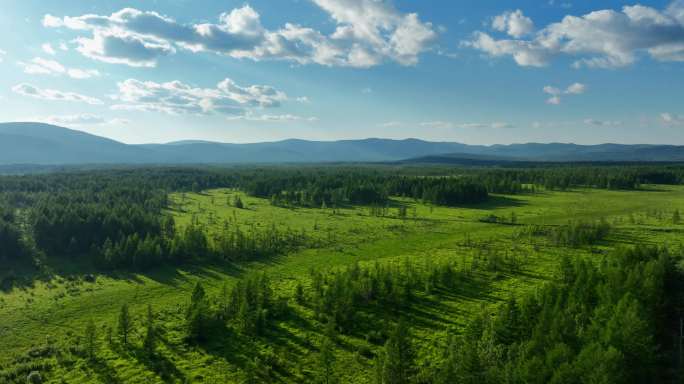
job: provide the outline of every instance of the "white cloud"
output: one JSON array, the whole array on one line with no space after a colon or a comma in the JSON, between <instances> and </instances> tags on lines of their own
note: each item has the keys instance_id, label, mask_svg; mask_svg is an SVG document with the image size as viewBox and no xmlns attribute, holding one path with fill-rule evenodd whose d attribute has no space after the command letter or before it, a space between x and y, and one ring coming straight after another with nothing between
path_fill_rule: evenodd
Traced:
<instances>
[{"instance_id":1,"label":"white cloud","mask_svg":"<svg viewBox=\"0 0 684 384\"><path fill-rule=\"evenodd\" d=\"M118 83L119 92L111 98L119 102L111 109L120 110L155 111L170 114L204 114L217 113L239 115L251 108L262 108L277 107L288 98L285 93L269 86L257 85L242 88L230 79L226 79L217 84L216 88L196 88L177 80L172 82L160 83L129 79Z\"/></svg>"},{"instance_id":2,"label":"white cloud","mask_svg":"<svg viewBox=\"0 0 684 384\"><path fill-rule=\"evenodd\" d=\"M565 92L566 94L570 94L577 95L585 93L585 92L587 88L585 84L579 83L574 83L567 88Z\"/></svg>"},{"instance_id":3,"label":"white cloud","mask_svg":"<svg viewBox=\"0 0 684 384\"><path fill-rule=\"evenodd\" d=\"M437 35L430 23L421 22L415 13L401 13L389 1L367 0L313 0L336 22L336 28L329 36L313 29L290 23L276 30L268 30L262 26L259 13L247 5L220 15L218 23L182 24L156 12L144 12L136 9L126 8L107 16L89 14L76 17L56 17L48 14L43 17L43 26L55 28L66 28L83 32L89 32L91 36L82 36L76 39L77 50L85 56L101 61L141 67L154 67L161 56L173 54L179 49L195 52L212 52L238 58L257 60L271 59L292 61L301 64L313 63L330 66L345 66L365 68L377 65L385 61L394 61L404 65L413 65L417 63L419 54L427 50Z\"/></svg>"},{"instance_id":4,"label":"white cloud","mask_svg":"<svg viewBox=\"0 0 684 384\"><path fill-rule=\"evenodd\" d=\"M552 96L546 100L546 103L552 105L560 105L561 101L561 99L559 96L555 95L556 96Z\"/></svg>"},{"instance_id":5,"label":"white cloud","mask_svg":"<svg viewBox=\"0 0 684 384\"><path fill-rule=\"evenodd\" d=\"M661 121L664 125L673 126L684 126L684 116L680 116L669 113L662 113L660 116Z\"/></svg>"},{"instance_id":6,"label":"white cloud","mask_svg":"<svg viewBox=\"0 0 684 384\"><path fill-rule=\"evenodd\" d=\"M390 122L386 122L378 124L378 127L385 128L391 128L398 127L403 125L403 123L398 121L388 121Z\"/></svg>"},{"instance_id":7,"label":"white cloud","mask_svg":"<svg viewBox=\"0 0 684 384\"><path fill-rule=\"evenodd\" d=\"M3 56L7 54L6 53L5 51L0 49L0 63L4 62L3 61Z\"/></svg>"},{"instance_id":8,"label":"white cloud","mask_svg":"<svg viewBox=\"0 0 684 384\"><path fill-rule=\"evenodd\" d=\"M482 129L493 128L497 129L504 128L510 128L514 126L510 123L502 122L478 123L457 123L446 121L429 121L420 123L422 127L432 128L439 129L451 129L455 128L464 129Z\"/></svg>"},{"instance_id":9,"label":"white cloud","mask_svg":"<svg viewBox=\"0 0 684 384\"><path fill-rule=\"evenodd\" d=\"M93 105L103 105L102 101L96 98L91 97L72 92L65 92L57 90L47 89L42 89L26 83L22 83L13 87L12 91L21 95L38 99L53 101L62 101L81 102Z\"/></svg>"},{"instance_id":10,"label":"white cloud","mask_svg":"<svg viewBox=\"0 0 684 384\"><path fill-rule=\"evenodd\" d=\"M619 121L599 120L591 118L589 118L584 120L584 124L592 126L613 127L622 125L622 123L623 122Z\"/></svg>"},{"instance_id":11,"label":"white cloud","mask_svg":"<svg viewBox=\"0 0 684 384\"><path fill-rule=\"evenodd\" d=\"M50 43L46 43L42 45L41 48L45 53L51 55L55 55L56 53L55 49L54 49Z\"/></svg>"},{"instance_id":12,"label":"white cloud","mask_svg":"<svg viewBox=\"0 0 684 384\"><path fill-rule=\"evenodd\" d=\"M504 122L493 122L491 123L463 123L455 125L457 128L470 129L476 129L493 128L497 129L506 128L512 128L513 126L512 124Z\"/></svg>"},{"instance_id":13,"label":"white cloud","mask_svg":"<svg viewBox=\"0 0 684 384\"><path fill-rule=\"evenodd\" d=\"M454 124L452 122L442 121L429 121L425 122L421 122L420 125L422 127L440 129L450 129L454 128Z\"/></svg>"},{"instance_id":14,"label":"white cloud","mask_svg":"<svg viewBox=\"0 0 684 384\"><path fill-rule=\"evenodd\" d=\"M310 99L308 97L304 96L300 97L298 97L295 99L297 102L306 104L310 103Z\"/></svg>"},{"instance_id":15,"label":"white cloud","mask_svg":"<svg viewBox=\"0 0 684 384\"><path fill-rule=\"evenodd\" d=\"M40 118L30 119L33 121L45 122L45 123L62 126L79 126L108 125L125 125L131 122L127 120L117 118L108 120L98 115L88 114L75 114L73 115L56 115Z\"/></svg>"},{"instance_id":16,"label":"white cloud","mask_svg":"<svg viewBox=\"0 0 684 384\"><path fill-rule=\"evenodd\" d=\"M561 95L579 95L585 93L587 89L587 85L580 83L573 83L564 90L551 86L546 86L543 88L543 92L551 96L546 100L546 104L557 105L561 104L562 99Z\"/></svg>"},{"instance_id":17,"label":"white cloud","mask_svg":"<svg viewBox=\"0 0 684 384\"><path fill-rule=\"evenodd\" d=\"M556 56L566 55L576 57L573 67L615 68L632 64L642 52L659 61L684 61L684 1L677 0L664 10L638 5L623 7L622 11L606 10L598 10L582 16L565 16L562 21L550 24L538 31L529 39L521 39L516 36L512 39L502 39L498 40L483 32L475 32L471 40L464 42L464 46L479 50L492 57L511 56L520 66L545 66ZM503 23L509 19L499 21L494 28L510 33L509 23Z\"/></svg>"},{"instance_id":18,"label":"white cloud","mask_svg":"<svg viewBox=\"0 0 684 384\"><path fill-rule=\"evenodd\" d=\"M315 117L304 117L290 114L272 115L265 114L261 115L257 115L250 113L243 114L245 115L231 116L227 117L227 119L233 121L238 120L258 122L275 123L298 122L314 122L320 120Z\"/></svg>"},{"instance_id":19,"label":"white cloud","mask_svg":"<svg viewBox=\"0 0 684 384\"><path fill-rule=\"evenodd\" d=\"M519 38L529 34L534 30L534 24L532 20L524 15L520 9L515 11L508 11L494 18L492 22L492 27L499 31L504 32L513 37Z\"/></svg>"},{"instance_id":20,"label":"white cloud","mask_svg":"<svg viewBox=\"0 0 684 384\"><path fill-rule=\"evenodd\" d=\"M95 70L71 68L64 67L63 65L56 61L36 57L28 63L20 62L18 63L24 68L24 72L28 74L41 75L50 75L57 76L66 75L75 79L85 79L95 77L99 77L100 75L99 71Z\"/></svg>"}]
</instances>

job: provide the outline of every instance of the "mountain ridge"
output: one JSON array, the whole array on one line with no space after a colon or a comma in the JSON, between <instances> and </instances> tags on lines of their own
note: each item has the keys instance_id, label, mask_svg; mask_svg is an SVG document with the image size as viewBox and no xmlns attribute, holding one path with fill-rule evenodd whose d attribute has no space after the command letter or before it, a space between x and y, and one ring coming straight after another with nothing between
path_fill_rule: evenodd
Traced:
<instances>
[{"instance_id":1,"label":"mountain ridge","mask_svg":"<svg viewBox=\"0 0 684 384\"><path fill-rule=\"evenodd\" d=\"M189 164L212 163L217 164L272 163L363 162L383 162L454 163L454 159L461 159L476 163L480 161L543 162L611 161L684 161L684 146L649 144L631 144L608 143L593 145L582 145L570 143L534 143L475 145L443 141L435 142L412 138L398 140L378 138L371 138L355 140L317 141L292 138L278 141L238 144L196 140L184 140L160 144L127 144L81 131L40 123L23 122L19 123L0 123L0 164L29 164L52 165L91 164Z\"/></svg>"}]
</instances>

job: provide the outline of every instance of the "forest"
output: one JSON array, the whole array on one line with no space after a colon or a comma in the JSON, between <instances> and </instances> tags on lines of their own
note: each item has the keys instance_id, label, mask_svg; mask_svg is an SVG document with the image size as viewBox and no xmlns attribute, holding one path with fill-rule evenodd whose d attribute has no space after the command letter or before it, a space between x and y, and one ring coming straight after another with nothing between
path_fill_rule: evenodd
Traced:
<instances>
[{"instance_id":1,"label":"forest","mask_svg":"<svg viewBox=\"0 0 684 384\"><path fill-rule=\"evenodd\" d=\"M0 176L0 341L0 383L81 382L260 382L477 383L662 383L680 380L682 285L684 165L540 165L523 168L505 167L462 168L420 165L180 167L125 167L57 170Z\"/></svg>"}]
</instances>

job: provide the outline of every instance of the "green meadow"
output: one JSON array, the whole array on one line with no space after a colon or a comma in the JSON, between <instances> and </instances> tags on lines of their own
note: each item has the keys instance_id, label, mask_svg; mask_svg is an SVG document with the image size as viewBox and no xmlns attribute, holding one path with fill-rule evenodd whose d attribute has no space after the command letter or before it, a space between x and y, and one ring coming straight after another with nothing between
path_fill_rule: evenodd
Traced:
<instances>
[{"instance_id":1,"label":"green meadow","mask_svg":"<svg viewBox=\"0 0 684 384\"><path fill-rule=\"evenodd\" d=\"M327 330L311 305L294 300L299 285L307 295L311 289L313 272L336 273L356 264L365 269L376 265L411 265L424 270L431 264L447 262L470 272L457 291L442 289L420 293L411 307L401 312L369 309L360 316L369 330L402 317L410 326L415 340L418 366L427 365L445 343L448 333L460 333L469 320L488 308L493 309L510 298L522 296L557 278L556 270L563 256L600 262L612 249L637 245L681 247L684 225L672 220L675 210L684 211L684 186L649 185L633 191L574 189L563 192L542 191L515 195L493 195L487 203L460 207L434 206L407 198L393 197L387 207L353 206L310 208L273 206L269 200L253 197L229 188L171 194L167 213L173 216L178 231L192 224L202 226L211 243L223 231L238 229L250 234L272 229L302 234L305 243L292 250L256 260L208 262L184 266L160 266L143 273L126 272L102 273L90 266L67 258L43 266L44 276L0 294L0 372L45 371L44 381L58 383L234 383L243 382L250 369L269 370L260 376L281 383L313 382L318 367L319 342ZM185 310L196 282L201 282L214 301L241 278L260 271L270 278L275 297L288 302L289 312L270 323L265 334L251 337L230 331L197 345L185 343ZM344 383L373 383L373 357L382 346L370 337L359 332L337 335L335 374ZM605 220L612 228L608 236L592 246L571 247L555 244L545 237L531 235L527 228L552 228L580 221L591 222ZM66 353L56 355L45 352L51 347L83 344L83 331L91 320L97 327L97 360L91 361ZM144 335L144 320L148 304L153 308L160 338L156 359L150 359L141 346ZM121 305L128 303L134 324L129 349L107 339L115 331ZM244 202L242 210L233 206L236 194Z\"/></svg>"}]
</instances>

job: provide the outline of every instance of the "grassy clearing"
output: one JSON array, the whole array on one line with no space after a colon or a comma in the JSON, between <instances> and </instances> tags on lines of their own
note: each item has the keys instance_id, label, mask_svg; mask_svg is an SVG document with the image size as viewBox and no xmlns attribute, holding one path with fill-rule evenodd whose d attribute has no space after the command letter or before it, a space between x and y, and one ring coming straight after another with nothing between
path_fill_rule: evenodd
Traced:
<instances>
[{"instance_id":1,"label":"grassy clearing","mask_svg":"<svg viewBox=\"0 0 684 384\"><path fill-rule=\"evenodd\" d=\"M401 263L409 261L419 266L428 261L450 260L470 266L483 246L519 259L522 267L514 272L507 270L478 270L477 275L457 293L441 292L421 296L406 316L420 342L419 354L424 359L429 358L444 339L446 329L458 329L484 306L491 306L522 292L532 290L551 277L560 256L600 258L603 252L616 246L634 244L681 244L684 225L671 222L674 209L684 210L684 187L651 186L648 191L614 191L580 190L516 196L496 196L487 204L465 208L435 207L396 197L384 216L375 216L369 207L344 207L336 209L284 208L272 206L267 200L240 195L246 207L238 210L230 205L237 190L213 190L198 194L173 194L170 212L181 229L193 220L204 225L210 234L235 226L247 231L260 231L272 226L304 232L311 241L309 246L290 253L259 261L181 268L161 267L150 273L98 275L95 282L88 282L72 271L83 271L83 267L66 262L55 267L58 276L48 281L36 281L32 287L0 293L0 369L16 369L29 350L53 343L73 343L91 318L97 323L101 341L99 359L93 364L79 358L56 365L48 377L71 382L237 382L257 352L262 357L275 359L273 377L282 382L307 382L316 366L317 342L323 330L311 308L290 302L294 310L290 316L274 325L266 337L251 339L233 335L218 338L198 348L183 344L183 310L195 282L202 281L211 295L217 295L224 284L232 285L243 274L253 271L264 271L272 278L276 296L292 298L297 281L309 285L311 269L335 270L352 264ZM163 336L159 362L150 362L138 349L125 350L105 344L106 327L114 328L118 310L123 303L129 303L141 332L132 337L138 346L142 337L142 319L146 305L153 304ZM616 227L608 239L598 246L578 249L553 247L543 239L520 238L516 235L524 225L562 225L571 220L597 220L604 218ZM370 357L378 347L359 334L339 338L336 367L346 382L368 383L372 376ZM485 223L480 220L491 215L509 220L513 215L517 225ZM381 324L383 313L368 313L368 324ZM399 205L407 208L407 218L398 218ZM26 365L40 359L26 359ZM54 356L45 361L56 363Z\"/></svg>"}]
</instances>

